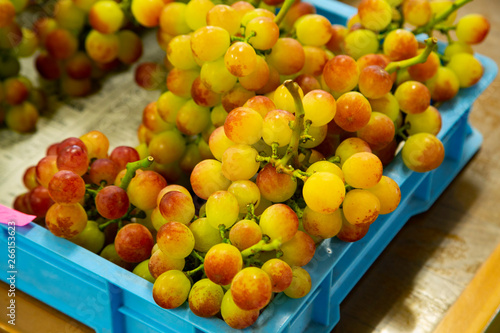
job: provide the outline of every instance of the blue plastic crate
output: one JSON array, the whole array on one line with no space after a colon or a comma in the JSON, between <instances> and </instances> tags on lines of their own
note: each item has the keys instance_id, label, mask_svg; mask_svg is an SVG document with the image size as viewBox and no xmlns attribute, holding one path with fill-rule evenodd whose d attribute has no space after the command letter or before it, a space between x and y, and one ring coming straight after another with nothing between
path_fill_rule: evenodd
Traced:
<instances>
[{"instance_id":1,"label":"blue plastic crate","mask_svg":"<svg viewBox=\"0 0 500 333\"><path fill-rule=\"evenodd\" d=\"M443 126L439 137L444 143L446 154L443 164L436 170L423 174L410 171L403 164L399 155L385 170L385 174L394 179L401 187L402 199L399 209L388 215L380 216L363 239L354 243L345 243L336 239L326 240L317 249L314 258L306 267L312 277L312 288L310 293L302 299L290 299L283 294L278 295L263 312L255 324L244 331L251 332L329 332L339 320L339 305L371 265L410 217L428 209L480 147L482 142L482 136L468 124L468 116L473 103L495 78L498 68L491 59L477 55L485 69L485 74L479 83L469 89L462 89L454 100L443 104L440 108L443 120ZM152 297L152 284L143 279L64 239L54 236L47 230L35 224L16 228L16 288L34 297L100 332L158 333L163 332L236 332L218 318L200 318L190 312L187 304L173 310L165 310L156 305ZM312 1L319 13L326 16L334 23L344 24L347 19L355 13L355 9L342 3L325 0ZM8 226L1 224L0 248L7 249ZM3 249L0 253L0 269L7 273L7 251ZM7 282L5 272L2 279Z\"/></svg>"}]
</instances>

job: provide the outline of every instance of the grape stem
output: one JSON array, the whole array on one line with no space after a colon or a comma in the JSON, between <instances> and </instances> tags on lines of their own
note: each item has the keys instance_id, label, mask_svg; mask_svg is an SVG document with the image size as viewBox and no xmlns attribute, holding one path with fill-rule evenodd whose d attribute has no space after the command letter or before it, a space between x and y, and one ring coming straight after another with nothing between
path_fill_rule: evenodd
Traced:
<instances>
[{"instance_id":1,"label":"grape stem","mask_svg":"<svg viewBox=\"0 0 500 333\"><path fill-rule=\"evenodd\" d=\"M204 258L194 250L191 253L192 256L197 259L202 263L204 262Z\"/></svg>"},{"instance_id":2,"label":"grape stem","mask_svg":"<svg viewBox=\"0 0 500 333\"><path fill-rule=\"evenodd\" d=\"M130 213L136 208L134 205L130 205L127 212L121 217L116 219L110 220L100 225L99 224L99 229L102 231L108 226L114 223L121 223L123 219L127 219L133 217L137 217L135 216L131 216Z\"/></svg>"},{"instance_id":3,"label":"grape stem","mask_svg":"<svg viewBox=\"0 0 500 333\"><path fill-rule=\"evenodd\" d=\"M395 62L391 62L385 67L385 71L386 71L390 74L398 70L410 67L417 64L424 63L427 59L429 55L434 49L437 44L437 38L431 37L425 40L426 47L424 51L420 54L412 58Z\"/></svg>"},{"instance_id":4,"label":"grape stem","mask_svg":"<svg viewBox=\"0 0 500 333\"><path fill-rule=\"evenodd\" d=\"M191 276L195 274L197 272L203 269L204 268L204 264L203 263L201 264L196 268L192 270L185 272L186 275Z\"/></svg>"},{"instance_id":5,"label":"grape stem","mask_svg":"<svg viewBox=\"0 0 500 333\"><path fill-rule=\"evenodd\" d=\"M287 13L292 5L294 4L296 0L285 0L280 10L274 19L274 21L279 27Z\"/></svg>"},{"instance_id":6,"label":"grape stem","mask_svg":"<svg viewBox=\"0 0 500 333\"><path fill-rule=\"evenodd\" d=\"M120 187L125 190L127 190L129 184L132 179L135 175L137 170L143 168L148 168L154 162L154 158L152 156L148 156L148 157L138 161L127 163L126 168L126 173L121 182Z\"/></svg>"},{"instance_id":7,"label":"grape stem","mask_svg":"<svg viewBox=\"0 0 500 333\"><path fill-rule=\"evenodd\" d=\"M258 242L258 243L242 251L241 254L243 258L246 258L260 252L265 251L270 251L279 249L282 243L280 239L275 239L270 242L271 243L266 243L265 239Z\"/></svg>"},{"instance_id":8,"label":"grape stem","mask_svg":"<svg viewBox=\"0 0 500 333\"><path fill-rule=\"evenodd\" d=\"M331 157L326 161L340 165L341 161L341 158L338 156L335 155Z\"/></svg>"},{"instance_id":9,"label":"grape stem","mask_svg":"<svg viewBox=\"0 0 500 333\"><path fill-rule=\"evenodd\" d=\"M432 19L425 25L414 30L412 32L416 35L423 33L430 35L430 34L436 25L447 20L450 15L461 7L470 2L474 0L457 0L446 10L441 13L440 15L436 16Z\"/></svg>"},{"instance_id":10,"label":"grape stem","mask_svg":"<svg viewBox=\"0 0 500 333\"><path fill-rule=\"evenodd\" d=\"M295 200L291 199L288 199L286 203L289 207L293 209L299 219L301 219L303 215L303 210L298 204Z\"/></svg>"},{"instance_id":11,"label":"grape stem","mask_svg":"<svg viewBox=\"0 0 500 333\"><path fill-rule=\"evenodd\" d=\"M219 232L221 237L223 241L223 243L231 244L230 240L227 238L225 236L226 229L224 225L222 224L220 224L219 227Z\"/></svg>"},{"instance_id":12,"label":"grape stem","mask_svg":"<svg viewBox=\"0 0 500 333\"><path fill-rule=\"evenodd\" d=\"M402 126L398 128L396 132L396 136L398 136L402 138L402 139L406 141L408 138L408 137L405 133L405 131L411 128L411 124L409 123L410 122L406 123Z\"/></svg>"},{"instance_id":13,"label":"grape stem","mask_svg":"<svg viewBox=\"0 0 500 333\"><path fill-rule=\"evenodd\" d=\"M314 138L310 135L308 134L312 123L310 120L306 120L305 123L304 129L301 135L301 139L302 143L305 143L310 140L314 142Z\"/></svg>"},{"instance_id":14,"label":"grape stem","mask_svg":"<svg viewBox=\"0 0 500 333\"><path fill-rule=\"evenodd\" d=\"M256 219L255 212L255 207L253 203L249 203L247 206L247 213L245 217L243 218L246 220L254 220Z\"/></svg>"}]
</instances>

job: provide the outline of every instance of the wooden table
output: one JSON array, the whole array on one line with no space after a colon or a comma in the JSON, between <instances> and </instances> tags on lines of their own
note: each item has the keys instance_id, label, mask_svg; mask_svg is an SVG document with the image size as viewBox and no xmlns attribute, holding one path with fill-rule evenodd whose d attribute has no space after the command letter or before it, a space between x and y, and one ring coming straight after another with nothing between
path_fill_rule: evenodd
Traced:
<instances>
[{"instance_id":1,"label":"wooden table","mask_svg":"<svg viewBox=\"0 0 500 333\"><path fill-rule=\"evenodd\" d=\"M454 316L468 312L468 306L482 297L489 297L490 292L481 287L483 279L500 282L499 271L490 268L500 265L500 256L491 257L487 267L480 268L487 260L500 242L500 122L500 79L496 80L476 102L470 117L472 125L485 136L482 148L437 201L428 211L410 219L341 305L341 320L332 332L338 333L399 332L432 332L445 317L453 323ZM18 297L18 321L17 332L82 332L92 332L88 328L29 296L20 293ZM500 64L500 1L476 0L459 11L459 16L472 12L483 13L492 23L492 31L484 43L475 47L476 51L491 58ZM2 305L6 299L7 286L0 282L0 290ZM0 320L0 330L10 328L5 325L5 319L3 315ZM343 0L347 4L356 5L360 0ZM460 297L465 290L469 298ZM463 305L453 307L457 300ZM460 332L455 329L447 332ZM450 308L454 309L446 316Z\"/></svg>"}]
</instances>

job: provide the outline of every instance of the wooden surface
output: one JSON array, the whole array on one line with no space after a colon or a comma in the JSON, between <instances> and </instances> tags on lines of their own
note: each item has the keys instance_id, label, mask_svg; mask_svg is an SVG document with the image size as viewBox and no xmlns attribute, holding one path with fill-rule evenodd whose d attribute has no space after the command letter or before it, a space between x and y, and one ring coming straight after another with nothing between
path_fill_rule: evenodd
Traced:
<instances>
[{"instance_id":1,"label":"wooden surface","mask_svg":"<svg viewBox=\"0 0 500 333\"><path fill-rule=\"evenodd\" d=\"M470 117L472 125L484 135L484 142L480 151L464 169L429 211L412 218L391 243L344 301L341 306L341 319L333 333L351 333L432 332L464 291L500 242L500 162L500 80L496 80L476 102ZM24 294L18 300L18 323L22 323L16 332L89 332L89 329L60 313ZM475 0L459 12L459 16L472 12L483 13L492 22L492 31L484 43L475 47L476 51L491 58L500 64L500 0ZM7 291L5 283L0 283L2 305ZM4 317L0 316L0 331L6 328ZM495 275L490 277L500 283L498 270L492 271ZM360 1L344 0L346 4L356 5ZM500 265L497 257L492 257L495 264ZM462 307L468 310L467 300ZM480 311L470 308L470 312Z\"/></svg>"}]
</instances>

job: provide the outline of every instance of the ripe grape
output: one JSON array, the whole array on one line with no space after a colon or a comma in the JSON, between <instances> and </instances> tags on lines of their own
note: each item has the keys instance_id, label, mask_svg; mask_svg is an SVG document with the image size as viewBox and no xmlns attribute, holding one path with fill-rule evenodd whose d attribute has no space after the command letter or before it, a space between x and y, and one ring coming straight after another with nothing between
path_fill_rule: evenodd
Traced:
<instances>
[{"instance_id":1,"label":"ripe grape","mask_svg":"<svg viewBox=\"0 0 500 333\"><path fill-rule=\"evenodd\" d=\"M195 135L199 134L210 125L210 109L206 107L201 106L195 103L194 100L190 99L178 110L176 118L176 126L179 131L186 135Z\"/></svg>"},{"instance_id":2,"label":"ripe grape","mask_svg":"<svg viewBox=\"0 0 500 333\"><path fill-rule=\"evenodd\" d=\"M49 181L48 185L49 193L51 197L55 202L67 204L80 202L83 198L85 194L85 183L83 179L78 175L71 171L63 170L56 172L50 181Z\"/></svg>"},{"instance_id":3,"label":"ripe grape","mask_svg":"<svg viewBox=\"0 0 500 333\"><path fill-rule=\"evenodd\" d=\"M153 251L148 263L148 270L155 280L162 274L167 271L172 270L178 270L180 271L184 269L185 263L185 258L175 258L170 256L166 254L158 248L158 251Z\"/></svg>"},{"instance_id":4,"label":"ripe grape","mask_svg":"<svg viewBox=\"0 0 500 333\"><path fill-rule=\"evenodd\" d=\"M246 267L237 273L234 277L231 283L231 294L234 302L240 309L249 311L250 310L256 310L264 308L270 301L272 296L272 284L269 275L261 269L257 267Z\"/></svg>"},{"instance_id":5,"label":"ripe grape","mask_svg":"<svg viewBox=\"0 0 500 333\"><path fill-rule=\"evenodd\" d=\"M376 155L368 152L359 152L352 155L343 163L342 168L345 178L346 183L352 186L352 187L365 189L376 185L380 180L382 176L383 168L381 161Z\"/></svg>"},{"instance_id":6,"label":"ripe grape","mask_svg":"<svg viewBox=\"0 0 500 333\"><path fill-rule=\"evenodd\" d=\"M219 243L210 248L205 257L204 262L204 269L207 276L211 281L219 285L228 285L232 281L234 277L243 267L243 260L240 251L235 246L225 243Z\"/></svg>"},{"instance_id":7,"label":"ripe grape","mask_svg":"<svg viewBox=\"0 0 500 333\"><path fill-rule=\"evenodd\" d=\"M398 61L407 59L416 56L418 51L418 43L416 38L414 34L408 30L402 29L398 29L390 31L384 40L383 44L383 48L384 54L388 56L392 61Z\"/></svg>"},{"instance_id":8,"label":"ripe grape","mask_svg":"<svg viewBox=\"0 0 500 333\"><path fill-rule=\"evenodd\" d=\"M180 270L169 270L159 276L156 280L153 286L153 298L158 305L166 309L171 309L176 308L183 304L187 300L191 287L191 283L188 277Z\"/></svg>"},{"instance_id":9,"label":"ripe grape","mask_svg":"<svg viewBox=\"0 0 500 333\"><path fill-rule=\"evenodd\" d=\"M355 242L363 238L368 232L370 227L370 223L360 224L355 225L348 222L342 212L342 227L339 233L337 234L337 238L345 242Z\"/></svg>"},{"instance_id":10,"label":"ripe grape","mask_svg":"<svg viewBox=\"0 0 500 333\"><path fill-rule=\"evenodd\" d=\"M45 223L47 228L55 235L59 237L68 238L74 237L84 230L87 224L87 215L84 208L78 203L64 204L54 203L48 210L45 217Z\"/></svg>"},{"instance_id":11,"label":"ripe grape","mask_svg":"<svg viewBox=\"0 0 500 333\"><path fill-rule=\"evenodd\" d=\"M393 84L392 78L389 73L382 68L373 64L362 69L359 78L358 87L359 85L359 91L367 98L376 99L381 98L390 92L392 88Z\"/></svg>"},{"instance_id":12,"label":"ripe grape","mask_svg":"<svg viewBox=\"0 0 500 333\"><path fill-rule=\"evenodd\" d=\"M490 24L487 18L479 14L469 14L462 17L458 22L456 28L456 35L458 40L472 45L481 43L485 39L489 32L490 28Z\"/></svg>"},{"instance_id":13,"label":"ripe grape","mask_svg":"<svg viewBox=\"0 0 500 333\"><path fill-rule=\"evenodd\" d=\"M357 60L358 59L368 54L372 54L377 52L379 48L379 41L376 34L373 31L365 29L358 29L348 33L345 37L343 43L343 48L346 54Z\"/></svg>"},{"instance_id":14,"label":"ripe grape","mask_svg":"<svg viewBox=\"0 0 500 333\"><path fill-rule=\"evenodd\" d=\"M199 197L206 200L213 193L220 190L226 190L232 182L223 176L222 169L222 164L218 160L208 159L197 164L193 170L190 177L190 183L195 194Z\"/></svg>"},{"instance_id":15,"label":"ripe grape","mask_svg":"<svg viewBox=\"0 0 500 333\"><path fill-rule=\"evenodd\" d=\"M441 129L442 121L441 115L438 109L433 106L429 106L427 110L422 113L416 114L408 114L405 118L405 124L410 124L410 128L406 131L411 135L422 132L431 133L429 134L437 135Z\"/></svg>"},{"instance_id":16,"label":"ripe grape","mask_svg":"<svg viewBox=\"0 0 500 333\"><path fill-rule=\"evenodd\" d=\"M143 225L138 223L130 223L120 229L117 234L114 242L117 254L125 261L136 263L143 261L149 258L154 244L154 241L150 231Z\"/></svg>"},{"instance_id":17,"label":"ripe grape","mask_svg":"<svg viewBox=\"0 0 500 333\"><path fill-rule=\"evenodd\" d=\"M304 229L307 233L311 235L320 237L325 239L333 237L338 234L340 230L342 225L342 220L339 208L331 214L324 214L316 212L307 206L306 207L303 212L302 221Z\"/></svg>"},{"instance_id":18,"label":"ripe grape","mask_svg":"<svg viewBox=\"0 0 500 333\"><path fill-rule=\"evenodd\" d=\"M193 55L203 61L214 61L223 56L230 46L230 37L228 32L223 28L212 26L205 26L195 30L191 38L191 47Z\"/></svg>"},{"instance_id":19,"label":"ripe grape","mask_svg":"<svg viewBox=\"0 0 500 333\"><path fill-rule=\"evenodd\" d=\"M207 218L198 218L189 225L189 228L193 234L195 241L195 245L194 250L202 252L206 252L213 246L222 242L219 230L214 228L208 221Z\"/></svg>"},{"instance_id":20,"label":"ripe grape","mask_svg":"<svg viewBox=\"0 0 500 333\"><path fill-rule=\"evenodd\" d=\"M256 209L259 205L261 197L259 189L257 185L253 182L249 180L240 180L236 181L233 181L227 190L236 197L239 205L240 213L247 213L247 206L252 203Z\"/></svg>"},{"instance_id":21,"label":"ripe grape","mask_svg":"<svg viewBox=\"0 0 500 333\"><path fill-rule=\"evenodd\" d=\"M156 201L158 194L167 184L166 179L156 172L147 170L136 174L130 182L127 189L127 193L129 197L130 203L142 210L150 210L156 207Z\"/></svg>"},{"instance_id":22,"label":"ripe grape","mask_svg":"<svg viewBox=\"0 0 500 333\"><path fill-rule=\"evenodd\" d=\"M304 45L315 46L322 46L326 44L330 39L332 35L331 25L327 18L321 15L315 14L308 14L303 16L302 16L296 21L294 25L298 40Z\"/></svg>"},{"instance_id":23,"label":"ripe grape","mask_svg":"<svg viewBox=\"0 0 500 333\"><path fill-rule=\"evenodd\" d=\"M184 138L180 132L176 130L167 130L153 136L149 144L149 154L154 158L156 162L162 164L166 164L171 163L180 159L184 153L186 148L186 142Z\"/></svg>"},{"instance_id":24,"label":"ripe grape","mask_svg":"<svg viewBox=\"0 0 500 333\"><path fill-rule=\"evenodd\" d=\"M238 79L241 86L247 90L252 91L257 91L265 86L269 81L270 73L269 67L267 63L263 57L257 55L256 62L254 70L249 74Z\"/></svg>"},{"instance_id":25,"label":"ripe grape","mask_svg":"<svg viewBox=\"0 0 500 333\"><path fill-rule=\"evenodd\" d=\"M284 290L284 292L288 297L293 298L301 298L308 294L311 288L312 284L310 274L306 270L301 267L292 267L293 276L292 281L289 287Z\"/></svg>"},{"instance_id":26,"label":"ripe grape","mask_svg":"<svg viewBox=\"0 0 500 333\"><path fill-rule=\"evenodd\" d=\"M406 81L398 86L394 94L395 97L399 104L401 110L406 113L411 114L415 114L423 112L430 106L431 96L429 89L423 84L417 81Z\"/></svg>"},{"instance_id":27,"label":"ripe grape","mask_svg":"<svg viewBox=\"0 0 500 333\"><path fill-rule=\"evenodd\" d=\"M93 130L81 136L80 138L83 142L87 148L87 153L90 160L96 158L106 158L108 153L109 145L109 141L107 137L101 132L96 130Z\"/></svg>"},{"instance_id":28,"label":"ripe grape","mask_svg":"<svg viewBox=\"0 0 500 333\"><path fill-rule=\"evenodd\" d=\"M58 172L57 163L57 155L50 155L45 157L44 157L37 163L36 168L36 178L38 183L44 187L48 187L48 185L54 174Z\"/></svg>"},{"instance_id":29,"label":"ripe grape","mask_svg":"<svg viewBox=\"0 0 500 333\"><path fill-rule=\"evenodd\" d=\"M385 29L390 23L392 18L392 11L391 7L387 1L383 0L363 0L358 6L358 13L360 20L361 24L368 29L376 31L380 31Z\"/></svg>"},{"instance_id":30,"label":"ripe grape","mask_svg":"<svg viewBox=\"0 0 500 333\"><path fill-rule=\"evenodd\" d=\"M224 131L227 137L232 141L236 143L252 145L260 140L262 133L263 120L260 114L252 109L244 107L240 107L229 112L224 124Z\"/></svg>"},{"instance_id":31,"label":"ripe grape","mask_svg":"<svg viewBox=\"0 0 500 333\"><path fill-rule=\"evenodd\" d=\"M258 174L256 179L256 183L259 188L262 197L273 202L283 202L291 198L295 192L297 187L297 182L289 175L285 173L278 173L275 167L268 163Z\"/></svg>"},{"instance_id":32,"label":"ripe grape","mask_svg":"<svg viewBox=\"0 0 500 333\"><path fill-rule=\"evenodd\" d=\"M405 21L415 26L422 26L426 24L431 20L432 16L432 9L429 0L406 0L403 4L402 8Z\"/></svg>"},{"instance_id":33,"label":"ripe grape","mask_svg":"<svg viewBox=\"0 0 500 333\"><path fill-rule=\"evenodd\" d=\"M39 117L39 112L31 102L25 101L20 104L13 106L9 108L5 117L5 122L8 128L20 133L26 133L34 131Z\"/></svg>"},{"instance_id":34,"label":"ripe grape","mask_svg":"<svg viewBox=\"0 0 500 333\"><path fill-rule=\"evenodd\" d=\"M291 113L287 111L277 109L268 112L265 116L263 121L262 132L262 137L266 144L270 146L274 143L278 144L279 147L283 147L289 144L292 136L292 130L289 123L295 120L295 116ZM314 106L314 101L311 101L310 106ZM331 109L327 110L331 114L332 110ZM333 105L335 105L335 102L332 96L333 101ZM327 103L332 101L326 101ZM335 106L333 109L335 110Z\"/></svg>"},{"instance_id":35,"label":"ripe grape","mask_svg":"<svg viewBox=\"0 0 500 333\"><path fill-rule=\"evenodd\" d=\"M186 12L187 4L180 2L171 2L163 6L160 13L159 22L160 29L165 32L172 36L175 36L191 32L191 29L187 23L186 16ZM140 3L142 0L134 0Z\"/></svg>"},{"instance_id":36,"label":"ripe grape","mask_svg":"<svg viewBox=\"0 0 500 333\"><path fill-rule=\"evenodd\" d=\"M193 30L200 28L207 25L207 19L206 21L207 14L210 9L214 7L214 4L209 0L192 0L187 3L185 15L186 17L186 21L189 27Z\"/></svg>"},{"instance_id":37,"label":"ripe grape","mask_svg":"<svg viewBox=\"0 0 500 333\"><path fill-rule=\"evenodd\" d=\"M102 63L108 63L114 60L118 55L120 46L118 36L115 34L103 34L95 30L91 30L88 34L85 40L85 47L86 51L90 58L97 62Z\"/></svg>"},{"instance_id":38,"label":"ripe grape","mask_svg":"<svg viewBox=\"0 0 500 333\"><path fill-rule=\"evenodd\" d=\"M189 294L188 300L191 311L198 316L203 317L211 317L216 315L220 310L222 301L224 296L224 292L222 287L214 283L206 277L194 283Z\"/></svg>"},{"instance_id":39,"label":"ripe grape","mask_svg":"<svg viewBox=\"0 0 500 333\"><path fill-rule=\"evenodd\" d=\"M356 62L352 57L345 55L338 55L328 61L323 70L323 77L327 85L332 91L340 94L347 92L355 88L358 83L359 75L360 74L358 66Z\"/></svg>"},{"instance_id":40,"label":"ripe grape","mask_svg":"<svg viewBox=\"0 0 500 333\"><path fill-rule=\"evenodd\" d=\"M297 40L287 37L283 37L278 39L272 48L271 53L267 57L268 64L272 66L282 75L290 75L298 73L303 68L305 61L305 53L302 45ZM293 57L289 56L293 53Z\"/></svg>"},{"instance_id":41,"label":"ripe grape","mask_svg":"<svg viewBox=\"0 0 500 333\"><path fill-rule=\"evenodd\" d=\"M221 102L223 107L225 111L229 112L236 108L243 106L247 100L255 96L255 92L250 91L243 87L240 83L236 83L230 90L222 94L221 98Z\"/></svg>"},{"instance_id":42,"label":"ripe grape","mask_svg":"<svg viewBox=\"0 0 500 333\"><path fill-rule=\"evenodd\" d=\"M228 31L229 35L235 35L240 29L240 18L237 11L233 7L226 5L222 4L218 4L213 7L207 12L206 17L206 21L207 25L221 27Z\"/></svg>"},{"instance_id":43,"label":"ripe grape","mask_svg":"<svg viewBox=\"0 0 500 333\"><path fill-rule=\"evenodd\" d=\"M476 59L473 55L466 53L461 53L453 56L450 60L446 66L454 72L459 80L460 86L462 88L466 88L474 85L480 80L483 75L484 70L480 61Z\"/></svg>"},{"instance_id":44,"label":"ripe grape","mask_svg":"<svg viewBox=\"0 0 500 333\"><path fill-rule=\"evenodd\" d=\"M212 194L211 194L206 203L206 216L208 221L212 227L218 229L220 225L224 225L225 228L229 228L237 221L239 213L239 206L236 197L227 191L218 191Z\"/></svg>"},{"instance_id":45,"label":"ripe grape","mask_svg":"<svg viewBox=\"0 0 500 333\"><path fill-rule=\"evenodd\" d=\"M436 52L431 52L425 62L408 67L408 72L413 80L423 82L428 80L432 78L437 72L441 64L439 57ZM417 54L421 54L425 49L419 49Z\"/></svg>"},{"instance_id":46,"label":"ripe grape","mask_svg":"<svg viewBox=\"0 0 500 333\"><path fill-rule=\"evenodd\" d=\"M350 132L354 132L364 127L369 122L372 110L369 102L361 93L352 91L344 94L337 99L337 108L334 120L337 125L343 129Z\"/></svg>"},{"instance_id":47,"label":"ripe grape","mask_svg":"<svg viewBox=\"0 0 500 333\"><path fill-rule=\"evenodd\" d=\"M290 286L293 277L292 268L284 261L280 259L275 258L268 260L262 265L261 269L266 272L269 276L271 280L272 287L272 291L278 293L283 291Z\"/></svg>"},{"instance_id":48,"label":"ripe grape","mask_svg":"<svg viewBox=\"0 0 500 333\"><path fill-rule=\"evenodd\" d=\"M224 59L226 67L231 74L238 77L243 77L251 74L255 70L257 62L257 56L253 47L248 44L244 42L236 42L227 49L225 54Z\"/></svg>"},{"instance_id":49,"label":"ripe grape","mask_svg":"<svg viewBox=\"0 0 500 333\"><path fill-rule=\"evenodd\" d=\"M229 91L235 85L237 81L237 77L231 74L227 69L225 65L224 59L225 58L221 57L213 61L205 62L201 68L200 77L204 85L209 89L216 93L221 94Z\"/></svg>"},{"instance_id":50,"label":"ripe grape","mask_svg":"<svg viewBox=\"0 0 500 333\"><path fill-rule=\"evenodd\" d=\"M104 34L110 34L114 33L119 30L123 23L124 19L124 14L120 7L116 2L109 0L105 0L94 3L89 12L88 16L89 22L92 28ZM132 2L135 2L137 6L137 0Z\"/></svg>"},{"instance_id":51,"label":"ripe grape","mask_svg":"<svg viewBox=\"0 0 500 333\"><path fill-rule=\"evenodd\" d=\"M407 167L416 172L425 172L430 171L439 167L444 159L445 152L443 144L437 137L429 133L416 133L418 134L411 135L405 143L402 150L402 155L403 161Z\"/></svg>"},{"instance_id":52,"label":"ripe grape","mask_svg":"<svg viewBox=\"0 0 500 333\"><path fill-rule=\"evenodd\" d=\"M343 203L343 212L346 219L352 224L358 224L373 223L378 217L380 209L380 202L377 196L369 191L361 189L353 189L347 193Z\"/></svg>"},{"instance_id":53,"label":"ripe grape","mask_svg":"<svg viewBox=\"0 0 500 333\"><path fill-rule=\"evenodd\" d=\"M119 171L115 163L111 160L107 158L101 158L94 161L90 166L89 172L89 177L92 183L97 185L101 185L104 181L105 184L113 184L116 177Z\"/></svg>"},{"instance_id":54,"label":"ripe grape","mask_svg":"<svg viewBox=\"0 0 500 333\"><path fill-rule=\"evenodd\" d=\"M163 195L158 206L160 210L161 214L167 222L174 221L179 222L188 225L194 217L195 211L195 207L193 202L191 196L176 190L167 192Z\"/></svg>"},{"instance_id":55,"label":"ripe grape","mask_svg":"<svg viewBox=\"0 0 500 333\"><path fill-rule=\"evenodd\" d=\"M387 214L393 212L398 206L400 202L401 198L401 191L397 183L392 179L384 175L379 182L375 186L365 189L375 195L376 195L379 200L380 204L380 210L379 214Z\"/></svg>"},{"instance_id":56,"label":"ripe grape","mask_svg":"<svg viewBox=\"0 0 500 333\"><path fill-rule=\"evenodd\" d=\"M395 134L395 126L393 121L385 114L373 111L371 114L369 122L364 127L357 131L357 136L367 142L372 150L379 150L383 148L389 144L394 138Z\"/></svg>"},{"instance_id":57,"label":"ripe grape","mask_svg":"<svg viewBox=\"0 0 500 333\"><path fill-rule=\"evenodd\" d=\"M316 126L316 127L325 125L331 121L334 117L336 113L336 103L334 97L330 94L324 91L320 90L313 90L305 95L302 99L305 115L305 119L312 121L312 126Z\"/></svg>"},{"instance_id":58,"label":"ripe grape","mask_svg":"<svg viewBox=\"0 0 500 333\"><path fill-rule=\"evenodd\" d=\"M161 226L158 231L156 239L160 250L166 254L166 255L176 259L181 259L186 257L193 251L195 243L194 237L190 229L186 225L179 222L172 221Z\"/></svg>"},{"instance_id":59,"label":"ripe grape","mask_svg":"<svg viewBox=\"0 0 500 333\"><path fill-rule=\"evenodd\" d=\"M262 238L262 233L261 229L258 224L254 221L250 220L240 220L233 225L230 231L229 235L229 239L232 245L236 246L240 251L242 251L258 243Z\"/></svg>"},{"instance_id":60,"label":"ripe grape","mask_svg":"<svg viewBox=\"0 0 500 333\"><path fill-rule=\"evenodd\" d=\"M259 315L259 310L243 310L235 304L231 294L231 290L227 290L223 298L221 305L221 315L224 321L231 327L237 329L242 329L247 327L253 324L257 319Z\"/></svg>"},{"instance_id":61,"label":"ripe grape","mask_svg":"<svg viewBox=\"0 0 500 333\"><path fill-rule=\"evenodd\" d=\"M382 113L386 115L394 122L396 122L400 115L400 110L398 102L392 93L389 93L377 99L369 99L369 102L373 111Z\"/></svg>"},{"instance_id":62,"label":"ripe grape","mask_svg":"<svg viewBox=\"0 0 500 333\"><path fill-rule=\"evenodd\" d=\"M283 243L289 241L297 232L299 223L297 215L290 207L284 204L273 204L264 210L260 218L259 224L263 234L269 236L271 240L278 239Z\"/></svg>"},{"instance_id":63,"label":"ripe grape","mask_svg":"<svg viewBox=\"0 0 500 333\"><path fill-rule=\"evenodd\" d=\"M48 189L42 186L37 186L28 192L26 197L28 209L30 214L34 214L38 217L44 217L47 213L49 209L54 203L51 197Z\"/></svg>"},{"instance_id":64,"label":"ripe grape","mask_svg":"<svg viewBox=\"0 0 500 333\"><path fill-rule=\"evenodd\" d=\"M296 112L295 101L293 97L289 91L283 83L277 87L272 95L272 99L275 104L277 109L285 110L294 114ZM301 99L305 96L299 86L298 93Z\"/></svg>"},{"instance_id":65,"label":"ripe grape","mask_svg":"<svg viewBox=\"0 0 500 333\"><path fill-rule=\"evenodd\" d=\"M298 230L292 238L286 242L283 243L280 248L284 255L280 258L291 266L291 267L298 266L302 267L309 263L314 255L316 247L314 240L306 233L300 230Z\"/></svg>"},{"instance_id":66,"label":"ripe grape","mask_svg":"<svg viewBox=\"0 0 500 333\"><path fill-rule=\"evenodd\" d=\"M36 177L36 166L29 166L25 171L23 175L23 183L28 190L30 190L40 185L37 180Z\"/></svg>"}]
</instances>

